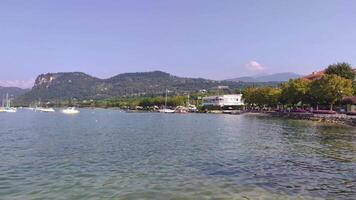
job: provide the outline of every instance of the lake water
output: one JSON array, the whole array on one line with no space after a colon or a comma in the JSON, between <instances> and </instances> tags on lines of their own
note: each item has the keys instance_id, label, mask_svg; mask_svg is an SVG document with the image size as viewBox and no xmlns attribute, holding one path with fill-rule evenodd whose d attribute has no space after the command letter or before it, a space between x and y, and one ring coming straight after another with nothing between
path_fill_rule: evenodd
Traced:
<instances>
[{"instance_id":1,"label":"lake water","mask_svg":"<svg viewBox=\"0 0 356 200\"><path fill-rule=\"evenodd\" d=\"M59 113L39 113L20 109L17 113L0 113L0 199L113 199L336 199L356 199L356 130L351 128L335 126L312 122L243 115L133 113L126 113L116 110L84 109L77 115L70 116Z\"/></svg>"}]
</instances>

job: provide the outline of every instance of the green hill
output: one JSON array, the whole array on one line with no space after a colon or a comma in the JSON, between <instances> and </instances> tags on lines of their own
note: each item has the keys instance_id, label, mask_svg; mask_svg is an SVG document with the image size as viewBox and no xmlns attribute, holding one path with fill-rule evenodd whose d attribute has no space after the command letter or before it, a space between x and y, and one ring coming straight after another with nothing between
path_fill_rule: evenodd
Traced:
<instances>
[{"instance_id":1,"label":"green hill","mask_svg":"<svg viewBox=\"0 0 356 200\"><path fill-rule=\"evenodd\" d=\"M217 81L199 78L187 78L179 77L160 71L154 71L152 72L128 73L121 74L107 79L100 79L81 72L52 73L42 74L37 77L33 88L27 93L15 99L17 103L29 103L40 99L43 101L66 100L70 98L83 99L103 99L113 97L137 96L154 95L159 95L164 93L166 89L170 90L172 94L179 94L187 92L195 92L203 89L208 90L212 90L222 85L227 86L231 89L239 88L252 84L230 81Z\"/></svg>"},{"instance_id":2,"label":"green hill","mask_svg":"<svg viewBox=\"0 0 356 200\"><path fill-rule=\"evenodd\" d=\"M1 97L0 102L4 96L5 97L6 94L8 94L10 98L12 98L20 96L31 90L29 89L24 89L16 87L4 87L0 86L0 99Z\"/></svg>"}]
</instances>

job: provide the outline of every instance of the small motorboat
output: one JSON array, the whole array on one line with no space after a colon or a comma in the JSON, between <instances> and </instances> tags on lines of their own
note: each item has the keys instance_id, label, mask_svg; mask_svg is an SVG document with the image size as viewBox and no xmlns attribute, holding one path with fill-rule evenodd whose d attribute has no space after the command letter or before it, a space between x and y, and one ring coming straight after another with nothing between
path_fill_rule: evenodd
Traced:
<instances>
[{"instance_id":1,"label":"small motorboat","mask_svg":"<svg viewBox=\"0 0 356 200\"><path fill-rule=\"evenodd\" d=\"M178 106L177 108L176 106L175 113L179 113L183 114L188 113L188 108L187 108L183 106Z\"/></svg>"},{"instance_id":2,"label":"small motorboat","mask_svg":"<svg viewBox=\"0 0 356 200\"><path fill-rule=\"evenodd\" d=\"M79 113L79 109L78 111L75 107L70 107L61 111L65 114L75 114Z\"/></svg>"},{"instance_id":3,"label":"small motorboat","mask_svg":"<svg viewBox=\"0 0 356 200\"><path fill-rule=\"evenodd\" d=\"M40 112L54 112L56 111L52 108L42 108L38 109Z\"/></svg>"},{"instance_id":4,"label":"small motorboat","mask_svg":"<svg viewBox=\"0 0 356 200\"><path fill-rule=\"evenodd\" d=\"M5 112L9 113L13 113L17 112L17 109L13 107L7 107L2 111Z\"/></svg>"},{"instance_id":5,"label":"small motorboat","mask_svg":"<svg viewBox=\"0 0 356 200\"><path fill-rule=\"evenodd\" d=\"M174 113L175 111L176 110L168 109L162 109L158 110L158 112L163 113Z\"/></svg>"}]
</instances>

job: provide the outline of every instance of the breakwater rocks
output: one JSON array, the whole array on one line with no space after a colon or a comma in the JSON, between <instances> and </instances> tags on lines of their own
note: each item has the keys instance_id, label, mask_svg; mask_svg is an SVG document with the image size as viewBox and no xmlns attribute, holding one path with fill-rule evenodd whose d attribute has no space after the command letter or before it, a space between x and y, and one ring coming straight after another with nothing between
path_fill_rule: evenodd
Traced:
<instances>
[{"instance_id":1,"label":"breakwater rocks","mask_svg":"<svg viewBox=\"0 0 356 200\"><path fill-rule=\"evenodd\" d=\"M356 127L356 116L350 116L343 114L323 114L303 113L283 112L273 112L268 114L272 115L270 116L280 117L284 117L292 119L307 120L323 122L329 123L333 123L347 125Z\"/></svg>"}]
</instances>

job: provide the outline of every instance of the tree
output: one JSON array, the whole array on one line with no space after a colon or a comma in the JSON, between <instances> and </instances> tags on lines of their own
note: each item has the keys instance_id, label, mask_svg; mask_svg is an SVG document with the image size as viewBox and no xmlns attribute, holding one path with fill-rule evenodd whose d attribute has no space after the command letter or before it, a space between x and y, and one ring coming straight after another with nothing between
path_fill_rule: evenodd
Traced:
<instances>
[{"instance_id":1,"label":"tree","mask_svg":"<svg viewBox=\"0 0 356 200\"><path fill-rule=\"evenodd\" d=\"M354 81L356 75L350 64L343 62L342 63L338 63L330 65L328 67L325 71L326 74L331 75L336 75L349 80Z\"/></svg>"},{"instance_id":2,"label":"tree","mask_svg":"<svg viewBox=\"0 0 356 200\"><path fill-rule=\"evenodd\" d=\"M277 88L275 88L267 87L266 91L265 95L266 93L266 105L270 107L276 107L279 103L279 101L281 93L281 89Z\"/></svg>"},{"instance_id":3,"label":"tree","mask_svg":"<svg viewBox=\"0 0 356 200\"><path fill-rule=\"evenodd\" d=\"M170 96L172 97L168 98L167 105L175 107L178 106L182 106L186 104L186 97L184 96Z\"/></svg>"},{"instance_id":4,"label":"tree","mask_svg":"<svg viewBox=\"0 0 356 200\"><path fill-rule=\"evenodd\" d=\"M352 85L352 81L341 77L336 75L324 75L319 79L314 81L311 85L310 90L310 94L315 103L320 104L329 104L330 106L330 110L332 110L334 104L338 101L347 96L351 96L353 92Z\"/></svg>"},{"instance_id":5,"label":"tree","mask_svg":"<svg viewBox=\"0 0 356 200\"><path fill-rule=\"evenodd\" d=\"M268 87L261 87L255 88L249 87L251 88L245 88L242 92L244 100L245 103L249 105L256 105L260 107L266 107L264 106L273 107L277 105L278 105L279 101L278 102L281 92L281 90L276 88Z\"/></svg>"},{"instance_id":6,"label":"tree","mask_svg":"<svg viewBox=\"0 0 356 200\"><path fill-rule=\"evenodd\" d=\"M302 103L306 101L306 96L310 88L311 81L310 80L300 79L290 79L289 81L281 84L281 96L280 101L283 103L294 104L298 104L299 102L303 102Z\"/></svg>"},{"instance_id":7,"label":"tree","mask_svg":"<svg viewBox=\"0 0 356 200\"><path fill-rule=\"evenodd\" d=\"M253 106L251 105L256 104L256 88L252 87L248 87L246 88L241 91L243 95L244 103L250 106Z\"/></svg>"}]
</instances>

